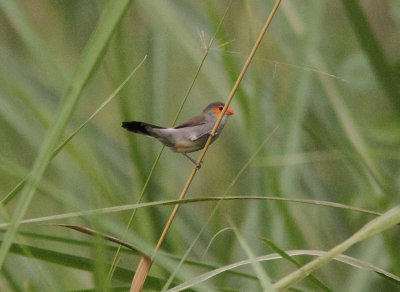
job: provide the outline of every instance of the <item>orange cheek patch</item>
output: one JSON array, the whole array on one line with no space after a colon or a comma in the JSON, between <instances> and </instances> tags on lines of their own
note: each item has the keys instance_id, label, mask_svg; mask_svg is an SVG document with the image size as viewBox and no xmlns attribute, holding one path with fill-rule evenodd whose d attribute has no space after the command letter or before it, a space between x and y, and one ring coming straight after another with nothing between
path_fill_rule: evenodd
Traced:
<instances>
[{"instance_id":1,"label":"orange cheek patch","mask_svg":"<svg viewBox=\"0 0 400 292\"><path fill-rule=\"evenodd\" d=\"M220 112L219 108L213 108L213 112L217 115L219 115L221 111Z\"/></svg>"}]
</instances>

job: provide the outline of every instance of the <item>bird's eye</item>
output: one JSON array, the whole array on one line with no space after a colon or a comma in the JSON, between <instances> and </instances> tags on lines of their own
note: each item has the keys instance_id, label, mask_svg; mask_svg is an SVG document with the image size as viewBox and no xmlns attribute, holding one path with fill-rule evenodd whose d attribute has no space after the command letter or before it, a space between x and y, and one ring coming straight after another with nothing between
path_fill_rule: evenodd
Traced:
<instances>
[{"instance_id":1,"label":"bird's eye","mask_svg":"<svg viewBox=\"0 0 400 292\"><path fill-rule=\"evenodd\" d=\"M221 106L217 108L221 111L223 110L223 107Z\"/></svg>"}]
</instances>

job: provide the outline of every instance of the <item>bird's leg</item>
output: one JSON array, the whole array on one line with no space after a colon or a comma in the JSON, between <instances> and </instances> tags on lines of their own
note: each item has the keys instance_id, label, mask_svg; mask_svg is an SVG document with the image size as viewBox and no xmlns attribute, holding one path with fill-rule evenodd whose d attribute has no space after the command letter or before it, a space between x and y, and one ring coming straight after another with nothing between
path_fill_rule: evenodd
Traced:
<instances>
[{"instance_id":1,"label":"bird's leg","mask_svg":"<svg viewBox=\"0 0 400 292\"><path fill-rule=\"evenodd\" d=\"M198 164L198 163L187 154L183 152L181 152L184 156L188 158L190 161L196 165L196 169L199 170L201 167L201 163Z\"/></svg>"}]
</instances>

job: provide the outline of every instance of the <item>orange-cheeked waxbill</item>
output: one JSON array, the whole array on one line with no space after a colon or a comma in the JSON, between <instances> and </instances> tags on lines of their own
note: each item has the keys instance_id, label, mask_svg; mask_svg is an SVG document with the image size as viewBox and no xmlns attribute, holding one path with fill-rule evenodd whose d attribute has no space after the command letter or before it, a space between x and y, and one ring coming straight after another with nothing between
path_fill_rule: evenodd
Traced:
<instances>
[{"instance_id":1,"label":"orange-cheeked waxbill","mask_svg":"<svg viewBox=\"0 0 400 292\"><path fill-rule=\"evenodd\" d=\"M150 136L155 138L175 152L181 153L191 160L199 170L200 166L186 153L188 153L200 150L204 147L209 136L224 107L224 103L220 102L215 102L210 104L204 109L200 115L196 116L177 126L172 128L166 128L142 122L135 121L125 122L122 123L122 127L132 132ZM211 142L215 141L222 131L229 116L235 113L231 108L228 108L225 113L215 134Z\"/></svg>"}]
</instances>

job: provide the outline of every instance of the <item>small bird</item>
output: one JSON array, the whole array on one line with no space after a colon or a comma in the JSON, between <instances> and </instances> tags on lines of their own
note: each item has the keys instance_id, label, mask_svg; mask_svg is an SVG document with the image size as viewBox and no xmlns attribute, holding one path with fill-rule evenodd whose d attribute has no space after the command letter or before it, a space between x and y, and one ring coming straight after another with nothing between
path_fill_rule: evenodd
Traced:
<instances>
[{"instance_id":1,"label":"small bird","mask_svg":"<svg viewBox=\"0 0 400 292\"><path fill-rule=\"evenodd\" d=\"M201 166L195 160L190 157L187 153L198 151L204 147L209 136L224 107L224 103L220 102L214 102L207 106L200 115L196 116L177 126L172 128L166 128L142 122L135 121L125 122L122 123L122 127L132 132L150 136L155 138L165 145L177 153L181 153L189 159L195 164L198 170ZM227 120L227 116L235 114L231 108L228 108L225 113L216 132L213 137L212 142L217 138L223 129Z\"/></svg>"}]
</instances>

